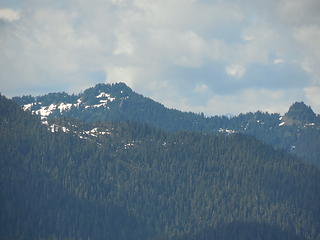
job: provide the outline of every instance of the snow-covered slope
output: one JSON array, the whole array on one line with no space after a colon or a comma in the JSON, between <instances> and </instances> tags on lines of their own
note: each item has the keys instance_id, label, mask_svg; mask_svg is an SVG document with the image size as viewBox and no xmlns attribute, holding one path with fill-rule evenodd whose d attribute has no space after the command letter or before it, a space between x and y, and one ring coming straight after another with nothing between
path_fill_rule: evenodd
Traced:
<instances>
[{"instance_id":1,"label":"snow-covered slope","mask_svg":"<svg viewBox=\"0 0 320 240\"><path fill-rule=\"evenodd\" d=\"M53 117L59 117L64 115L68 112L73 111L87 111L92 110L97 108L101 108L105 111L108 111L116 105L120 106L119 105L129 98L129 95L122 90L116 93L111 85L104 85L100 84L93 88L87 90L83 93L66 97L66 93L52 95L52 94L36 97L17 97L13 99L20 104L25 111L29 111L40 116L42 121L46 122L48 118Z\"/></svg>"}]
</instances>

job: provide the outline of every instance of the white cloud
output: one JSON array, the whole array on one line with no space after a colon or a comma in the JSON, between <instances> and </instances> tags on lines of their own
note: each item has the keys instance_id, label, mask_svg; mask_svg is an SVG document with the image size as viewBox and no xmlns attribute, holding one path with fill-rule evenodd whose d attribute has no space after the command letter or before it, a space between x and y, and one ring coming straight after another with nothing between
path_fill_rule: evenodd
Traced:
<instances>
[{"instance_id":1,"label":"white cloud","mask_svg":"<svg viewBox=\"0 0 320 240\"><path fill-rule=\"evenodd\" d=\"M288 97L286 92L282 90L275 91L266 89L262 89L248 88L231 95L224 95L216 94L212 97L204 104L201 106L197 106L193 107L189 105L189 109L196 109L196 112L205 112L212 115L217 114L221 115L225 115L231 113L235 114L244 113L249 111L254 112L258 110L264 111L271 112L285 113L293 102L297 100L293 97ZM185 109L188 110L188 107Z\"/></svg>"},{"instance_id":2,"label":"white cloud","mask_svg":"<svg viewBox=\"0 0 320 240\"><path fill-rule=\"evenodd\" d=\"M134 52L134 47L131 38L128 33L120 32L116 34L117 39L117 43L116 47L113 51L113 54L118 55L124 54L128 55L132 55Z\"/></svg>"},{"instance_id":3,"label":"white cloud","mask_svg":"<svg viewBox=\"0 0 320 240\"><path fill-rule=\"evenodd\" d=\"M318 66L318 64L320 60L320 49L319 45L320 39L320 24L319 26L313 25L309 26L306 26L298 28L295 29L294 34L295 39L299 45L299 48L302 56L300 60L300 63L305 66L308 65L309 67L309 71L310 71L319 77L320 77L320 70Z\"/></svg>"},{"instance_id":4,"label":"white cloud","mask_svg":"<svg viewBox=\"0 0 320 240\"><path fill-rule=\"evenodd\" d=\"M245 35L241 38L246 41L251 41L255 40L255 37L251 35Z\"/></svg>"},{"instance_id":5,"label":"white cloud","mask_svg":"<svg viewBox=\"0 0 320 240\"><path fill-rule=\"evenodd\" d=\"M109 67L107 70L107 82L111 83L122 82L126 83L128 86L133 87L135 86L137 78L138 70L137 68L131 67Z\"/></svg>"},{"instance_id":6,"label":"white cloud","mask_svg":"<svg viewBox=\"0 0 320 240\"><path fill-rule=\"evenodd\" d=\"M215 111L221 114L246 112L250 111L254 112L258 109L263 111L276 112L284 112L288 109L276 103L283 102L285 95L284 91L273 91L265 89L246 89L234 95L218 95L210 99L208 103L209 106L215 107ZM232 105L228 104L231 102L233 103ZM241 101L237 100L241 98Z\"/></svg>"},{"instance_id":7,"label":"white cloud","mask_svg":"<svg viewBox=\"0 0 320 240\"><path fill-rule=\"evenodd\" d=\"M274 64L281 64L285 62L283 59L279 58L275 59L273 61Z\"/></svg>"},{"instance_id":8,"label":"white cloud","mask_svg":"<svg viewBox=\"0 0 320 240\"><path fill-rule=\"evenodd\" d=\"M242 78L244 75L246 71L245 67L241 65L234 64L232 65L227 66L225 70L228 75L236 78Z\"/></svg>"},{"instance_id":9,"label":"white cloud","mask_svg":"<svg viewBox=\"0 0 320 240\"><path fill-rule=\"evenodd\" d=\"M206 84L200 84L196 85L196 86L194 90L196 93L201 93L199 94L207 92L209 88L208 87Z\"/></svg>"},{"instance_id":10,"label":"white cloud","mask_svg":"<svg viewBox=\"0 0 320 240\"><path fill-rule=\"evenodd\" d=\"M192 31L188 31L181 34L178 44L182 47L180 54L179 53L180 57L177 62L183 66L197 66L201 65L201 61L204 56L205 56L204 52L206 48L206 44L204 40L198 35Z\"/></svg>"},{"instance_id":11,"label":"white cloud","mask_svg":"<svg viewBox=\"0 0 320 240\"><path fill-rule=\"evenodd\" d=\"M320 72L318 65L320 61L320 20L318 0L243 1L239 1L151 0L91 0L49 1L29 0L27 5L17 11L9 9L0 9L0 20L4 20L0 27L0 79L3 93L14 95L22 93L16 88L25 89L23 93L36 92L40 85L45 90L57 86L64 90L78 90L80 86L91 86L95 81L89 78L91 72L106 72L108 82L124 81L139 92L162 101L169 106L197 111L200 103L192 99L201 97L201 101L226 101L222 104L228 112L237 111L233 104L243 110L262 107L266 108L278 101L278 107L287 106L288 102L281 97L266 104L267 98L252 106L246 95L252 96L252 89L270 94L285 91L282 86L291 81L287 79L262 83L260 79L267 79L249 72L257 66L278 69L274 71L260 71L282 76L289 76L276 71L290 71L290 64L295 68L299 67L308 74L303 87L291 84L289 88L298 90L283 92L284 96L290 96L290 100L305 99L315 105L318 99L313 89L319 86ZM213 105L204 105L201 111L213 113ZM234 97L224 89L232 86Z\"/></svg>"},{"instance_id":12,"label":"white cloud","mask_svg":"<svg viewBox=\"0 0 320 240\"><path fill-rule=\"evenodd\" d=\"M20 13L17 11L7 8L3 9L0 9L0 20L2 20L10 22L16 21L20 19Z\"/></svg>"},{"instance_id":13,"label":"white cloud","mask_svg":"<svg viewBox=\"0 0 320 240\"><path fill-rule=\"evenodd\" d=\"M320 86L311 86L309 87L304 89L307 101L308 101L308 104L312 105L317 112L319 113L320 111Z\"/></svg>"}]
</instances>

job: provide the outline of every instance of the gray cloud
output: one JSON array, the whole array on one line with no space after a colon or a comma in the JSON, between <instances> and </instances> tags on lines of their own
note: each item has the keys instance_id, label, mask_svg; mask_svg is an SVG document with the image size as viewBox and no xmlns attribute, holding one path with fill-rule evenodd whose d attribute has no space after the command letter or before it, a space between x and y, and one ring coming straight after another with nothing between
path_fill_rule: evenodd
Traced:
<instances>
[{"instance_id":1,"label":"gray cloud","mask_svg":"<svg viewBox=\"0 0 320 240\"><path fill-rule=\"evenodd\" d=\"M0 5L0 70L1 92L11 96L19 94L39 94L49 91L77 91L101 81L113 82L124 81L137 91L154 98L171 107L210 114L218 114L253 110L285 111L292 101L303 100L319 111L320 71L318 67L320 59L320 19L319 15L320 5L317 0L243 1L165 0L161 1L149 0L99 0L87 1L83 0L57 1L42 0L10 1L4 0ZM1 9L10 9L7 13L1 18ZM7 21L14 13L18 13L14 20Z\"/></svg>"}]
</instances>

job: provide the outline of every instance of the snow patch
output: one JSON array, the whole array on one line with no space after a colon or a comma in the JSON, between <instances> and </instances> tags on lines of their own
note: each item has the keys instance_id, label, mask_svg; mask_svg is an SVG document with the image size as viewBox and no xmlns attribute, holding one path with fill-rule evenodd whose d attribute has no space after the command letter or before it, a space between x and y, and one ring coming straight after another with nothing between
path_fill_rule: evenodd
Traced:
<instances>
[{"instance_id":1,"label":"snow patch","mask_svg":"<svg viewBox=\"0 0 320 240\"><path fill-rule=\"evenodd\" d=\"M96 98L109 97L110 95L104 92L102 92L97 96L96 97Z\"/></svg>"},{"instance_id":2,"label":"snow patch","mask_svg":"<svg viewBox=\"0 0 320 240\"><path fill-rule=\"evenodd\" d=\"M128 143L124 145L124 149L128 149L134 146L135 145L132 141L132 143Z\"/></svg>"},{"instance_id":3,"label":"snow patch","mask_svg":"<svg viewBox=\"0 0 320 240\"><path fill-rule=\"evenodd\" d=\"M31 108L33 105L33 103L29 104L23 105L23 109L24 111L31 110Z\"/></svg>"},{"instance_id":4,"label":"snow patch","mask_svg":"<svg viewBox=\"0 0 320 240\"><path fill-rule=\"evenodd\" d=\"M256 122L262 125L265 124L262 120L257 120Z\"/></svg>"},{"instance_id":5,"label":"snow patch","mask_svg":"<svg viewBox=\"0 0 320 240\"><path fill-rule=\"evenodd\" d=\"M41 104L41 102L34 102L32 103L23 105L22 108L24 111L31 110L33 106L35 106Z\"/></svg>"},{"instance_id":6,"label":"snow patch","mask_svg":"<svg viewBox=\"0 0 320 240\"><path fill-rule=\"evenodd\" d=\"M315 126L315 123L309 123L307 124L305 125L307 126Z\"/></svg>"},{"instance_id":7,"label":"snow patch","mask_svg":"<svg viewBox=\"0 0 320 240\"><path fill-rule=\"evenodd\" d=\"M49 126L48 129L53 133L60 131L65 132L63 133L67 133L71 131L67 128L63 126L55 125L57 124L53 124Z\"/></svg>"},{"instance_id":8,"label":"snow patch","mask_svg":"<svg viewBox=\"0 0 320 240\"><path fill-rule=\"evenodd\" d=\"M53 111L57 109L57 106L53 104L50 104L52 105L42 107L38 110L34 111L31 112L41 116L41 119L45 119L46 118L51 114L52 114Z\"/></svg>"},{"instance_id":9,"label":"snow patch","mask_svg":"<svg viewBox=\"0 0 320 240\"><path fill-rule=\"evenodd\" d=\"M70 130L65 127L62 127L61 130L66 133L70 131Z\"/></svg>"},{"instance_id":10,"label":"snow patch","mask_svg":"<svg viewBox=\"0 0 320 240\"><path fill-rule=\"evenodd\" d=\"M97 104L92 106L94 108L103 107L101 106L106 106L106 103L100 103L102 104ZM90 107L91 106L86 106L86 107Z\"/></svg>"},{"instance_id":11,"label":"snow patch","mask_svg":"<svg viewBox=\"0 0 320 240\"><path fill-rule=\"evenodd\" d=\"M86 131L82 132L82 134L87 135L89 135L93 137L98 137L98 135L110 135L111 133L107 128L105 131L101 131L97 129L99 128L93 128L93 129Z\"/></svg>"},{"instance_id":12,"label":"snow patch","mask_svg":"<svg viewBox=\"0 0 320 240\"><path fill-rule=\"evenodd\" d=\"M73 105L74 104L68 103L66 104L62 102L63 103L59 103L61 104L57 107L60 111L60 113L64 111L70 110Z\"/></svg>"},{"instance_id":13,"label":"snow patch","mask_svg":"<svg viewBox=\"0 0 320 240\"><path fill-rule=\"evenodd\" d=\"M232 134L236 133L236 131L231 129L225 129L221 128L217 131L220 133L223 133Z\"/></svg>"},{"instance_id":14,"label":"snow patch","mask_svg":"<svg viewBox=\"0 0 320 240\"><path fill-rule=\"evenodd\" d=\"M105 103L114 101L116 99L113 97L111 97L111 95L107 93L103 92L102 92L97 96L95 97L98 98L107 98L99 101Z\"/></svg>"},{"instance_id":15,"label":"snow patch","mask_svg":"<svg viewBox=\"0 0 320 240\"><path fill-rule=\"evenodd\" d=\"M82 103L81 99L77 99L77 103L73 105L76 107L79 108L81 103Z\"/></svg>"}]
</instances>

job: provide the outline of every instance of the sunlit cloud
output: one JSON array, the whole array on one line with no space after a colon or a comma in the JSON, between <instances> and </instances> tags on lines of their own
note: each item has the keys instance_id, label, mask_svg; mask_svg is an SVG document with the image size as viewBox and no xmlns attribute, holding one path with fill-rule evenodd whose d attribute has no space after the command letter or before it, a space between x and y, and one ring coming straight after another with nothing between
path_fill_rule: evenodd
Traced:
<instances>
[{"instance_id":1,"label":"sunlit cloud","mask_svg":"<svg viewBox=\"0 0 320 240\"><path fill-rule=\"evenodd\" d=\"M234 77L239 78L243 77L246 71L245 67L243 66L234 64L234 65L227 66L226 69L226 73L230 76Z\"/></svg>"},{"instance_id":2,"label":"sunlit cloud","mask_svg":"<svg viewBox=\"0 0 320 240\"><path fill-rule=\"evenodd\" d=\"M0 9L0 20L11 22L16 21L20 19L20 13L16 11L11 9L6 8L4 9Z\"/></svg>"}]
</instances>

